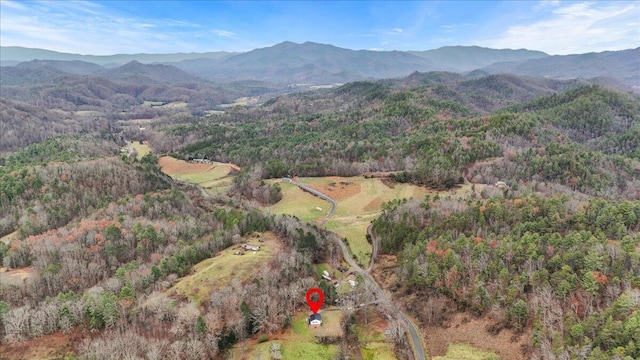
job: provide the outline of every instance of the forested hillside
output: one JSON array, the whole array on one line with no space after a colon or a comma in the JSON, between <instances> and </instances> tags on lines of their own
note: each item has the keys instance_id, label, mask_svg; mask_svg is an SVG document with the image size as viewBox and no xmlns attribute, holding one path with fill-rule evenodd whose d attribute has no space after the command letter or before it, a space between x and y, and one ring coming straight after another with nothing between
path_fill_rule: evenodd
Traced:
<instances>
[{"instance_id":1,"label":"forested hillside","mask_svg":"<svg viewBox=\"0 0 640 360\"><path fill-rule=\"evenodd\" d=\"M68 334L70 347L61 350L90 358L103 358L117 353L119 357L154 354L175 358L187 353L189 359L214 358L237 342L255 334L272 334L289 325L295 309L301 307L302 290L318 285L313 264L320 262L335 262L338 251L331 240L334 235L285 216L268 216L247 204L228 198L203 197L198 189L174 183L158 169L156 156L148 155L138 161L133 157L112 155L120 149L114 142L84 136L56 138L26 148L2 159L0 201L3 234L17 230L8 243L0 242L0 266L5 273L0 288L0 330L3 335L3 352L20 357L6 344L18 344L53 333ZM244 282L239 279L211 288L212 295L197 306L186 297L169 296L166 290L191 271L192 266L228 247L264 232L273 233L282 250L255 271L248 273L253 281Z\"/></svg>"},{"instance_id":2,"label":"forested hillside","mask_svg":"<svg viewBox=\"0 0 640 360\"><path fill-rule=\"evenodd\" d=\"M265 178L290 174L302 176L353 175L377 171L404 171L396 180L427 184L436 188L449 188L466 180L482 183L492 183L501 180L513 183L534 181L555 183L584 193L614 198L636 198L639 188L636 138L640 108L637 96L612 91L598 86L573 83L531 83L517 77L491 76L475 80L463 80L443 74L434 74L419 81L432 84L406 88L397 83L371 82L351 83L320 95L303 94L276 98L256 109L235 111L195 125L174 127L165 134L183 139L206 138L179 149L185 157L206 157L245 165L262 164ZM553 93L557 88L573 88L563 93ZM417 74L406 80L415 85ZM166 151L176 151L176 147L166 147Z\"/></svg>"},{"instance_id":3,"label":"forested hillside","mask_svg":"<svg viewBox=\"0 0 640 360\"><path fill-rule=\"evenodd\" d=\"M640 97L578 80L564 81L499 74L414 73L403 79L355 82L328 89L282 94L263 102L235 98L239 93L285 91L254 82L219 87L197 80L181 83L182 73L171 67L134 64L102 73L111 78L72 75L45 63L33 63L33 71L43 71L43 80L32 82L32 72L15 71L2 86L0 156L0 329L4 339L0 350L23 351L40 338L56 333L69 341L66 353L83 357L208 358L228 356L233 345L245 339L263 341L292 327L295 311L304 307L304 290L321 286L333 302L337 292L330 282L319 281L318 267L345 268L337 235L289 216L273 216L267 206L281 201L286 189L270 179L286 176L382 176L380 187L393 188L398 181L424 186L428 198L372 203L373 231L368 238L384 259L374 259L372 272L390 295L424 327L445 325L457 312L488 321L494 335L506 328L531 340L522 351L522 358L634 359L640 357L640 292ZM172 160L176 166L201 165L213 173L216 161L234 164L222 175L229 185L215 194L164 175L157 161L164 154L195 162ZM266 240L272 248L257 263L234 271L233 264L243 264L238 245ZM219 262L228 255L232 266L214 265L205 276L194 266L204 261ZM353 332L335 347L347 355L359 335ZM153 152L138 158L132 149L146 140ZM356 318L350 316L337 327L348 331ZM235 105L216 108L223 100Z\"/></svg>"},{"instance_id":4,"label":"forested hillside","mask_svg":"<svg viewBox=\"0 0 640 360\"><path fill-rule=\"evenodd\" d=\"M406 307L425 324L445 322L454 310L466 311L479 316L489 314L494 321L492 331L499 332L504 327L520 330L531 329L532 341L530 353L545 359L556 357L594 359L634 359L640 356L636 345L640 339L640 250L640 201L578 200L567 195L544 197L523 190L504 193L475 195L470 200L430 199L390 204L384 214L374 222L374 229L384 253L397 255L397 280L393 287L400 297L416 294L430 299L426 307L416 301Z\"/></svg>"}]
</instances>

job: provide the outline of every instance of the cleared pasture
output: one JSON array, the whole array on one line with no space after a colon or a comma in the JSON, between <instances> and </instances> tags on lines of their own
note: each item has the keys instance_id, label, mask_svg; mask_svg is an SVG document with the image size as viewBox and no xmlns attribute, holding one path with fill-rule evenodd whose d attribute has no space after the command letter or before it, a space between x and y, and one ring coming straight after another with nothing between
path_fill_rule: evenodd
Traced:
<instances>
[{"instance_id":1,"label":"cleared pasture","mask_svg":"<svg viewBox=\"0 0 640 360\"><path fill-rule=\"evenodd\" d=\"M208 164L200 163L192 163L167 156L162 156L158 162L163 172L175 179L182 181L189 182L200 186L206 189L216 190L220 190L231 184L232 176L233 171L240 168L232 164L220 163L212 163Z\"/></svg>"},{"instance_id":2,"label":"cleared pasture","mask_svg":"<svg viewBox=\"0 0 640 360\"><path fill-rule=\"evenodd\" d=\"M316 336L343 336L342 331L340 328L340 320L343 314L339 311L327 311L330 309L320 311L323 317L323 325L318 328L311 328L307 323L307 311L301 311L294 316L291 326L284 333L275 335L271 340L257 344L250 350L248 359L261 358L270 359L270 347L272 343L276 343L280 344L281 348L282 359L298 360L305 359L318 360L331 359L338 353L338 347L335 345L325 345L318 343ZM243 358L240 349L235 349L233 358Z\"/></svg>"},{"instance_id":3,"label":"cleared pasture","mask_svg":"<svg viewBox=\"0 0 640 360\"><path fill-rule=\"evenodd\" d=\"M293 215L304 221L310 222L319 221L327 215L330 208L330 204L323 200L302 190L298 187L288 182L280 182L280 186L282 191L283 199L277 203L267 208L274 214L286 214ZM275 183L273 179L270 183Z\"/></svg>"},{"instance_id":4,"label":"cleared pasture","mask_svg":"<svg viewBox=\"0 0 640 360\"><path fill-rule=\"evenodd\" d=\"M130 144L130 146L137 151L137 158L140 159L152 151L148 144L141 144L135 141Z\"/></svg>"},{"instance_id":5,"label":"cleared pasture","mask_svg":"<svg viewBox=\"0 0 640 360\"><path fill-rule=\"evenodd\" d=\"M262 247L259 251L248 251L241 255L234 254L238 245L233 246L221 251L214 257L204 260L193 267L191 274L181 278L169 291L170 294L186 295L197 303L208 298L214 289L222 287L230 283L233 279L246 280L253 274L274 258L277 253L281 251L281 244L274 233L267 232L260 235L263 242L259 242L254 238L248 239L246 243Z\"/></svg>"}]
</instances>

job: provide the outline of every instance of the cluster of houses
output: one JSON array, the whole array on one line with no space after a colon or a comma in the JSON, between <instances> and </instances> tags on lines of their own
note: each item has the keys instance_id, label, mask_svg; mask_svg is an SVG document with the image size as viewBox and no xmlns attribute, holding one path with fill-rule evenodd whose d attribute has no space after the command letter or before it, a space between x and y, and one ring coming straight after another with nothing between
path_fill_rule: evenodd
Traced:
<instances>
[{"instance_id":1,"label":"cluster of houses","mask_svg":"<svg viewBox=\"0 0 640 360\"><path fill-rule=\"evenodd\" d=\"M214 161L208 159L200 158L196 158L188 160L188 162L193 163L211 164L215 163L214 162Z\"/></svg>"}]
</instances>

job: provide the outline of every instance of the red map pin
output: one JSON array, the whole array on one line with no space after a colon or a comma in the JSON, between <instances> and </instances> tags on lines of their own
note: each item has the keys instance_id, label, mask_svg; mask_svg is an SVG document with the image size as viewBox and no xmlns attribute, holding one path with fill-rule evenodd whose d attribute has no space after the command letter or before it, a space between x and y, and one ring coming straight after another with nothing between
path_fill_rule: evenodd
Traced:
<instances>
[{"instance_id":1,"label":"red map pin","mask_svg":"<svg viewBox=\"0 0 640 360\"><path fill-rule=\"evenodd\" d=\"M324 295L321 289L317 288L312 288L307 291L306 296L306 300L313 314L316 314L320 308L324 300ZM318 294L319 298L317 302L313 302L311 298L311 297L314 293Z\"/></svg>"}]
</instances>

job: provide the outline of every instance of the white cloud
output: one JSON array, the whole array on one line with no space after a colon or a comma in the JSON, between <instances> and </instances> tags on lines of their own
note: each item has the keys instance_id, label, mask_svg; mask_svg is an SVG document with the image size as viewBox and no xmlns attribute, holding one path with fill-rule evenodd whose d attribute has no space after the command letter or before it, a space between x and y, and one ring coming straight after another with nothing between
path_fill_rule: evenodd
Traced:
<instances>
[{"instance_id":1,"label":"white cloud","mask_svg":"<svg viewBox=\"0 0 640 360\"><path fill-rule=\"evenodd\" d=\"M194 31L200 31L201 25L174 19L164 19L144 18L135 14L119 12L88 1L46 1L23 3L1 0L0 5L0 42L4 46L15 46L34 47L66 52L101 55L120 53L199 51L201 46L196 45ZM219 36L230 36L234 33L220 30Z\"/></svg>"},{"instance_id":2,"label":"white cloud","mask_svg":"<svg viewBox=\"0 0 640 360\"><path fill-rule=\"evenodd\" d=\"M213 30L213 33L220 37L231 37L235 35L235 33L229 31L223 30Z\"/></svg>"},{"instance_id":3,"label":"white cloud","mask_svg":"<svg viewBox=\"0 0 640 360\"><path fill-rule=\"evenodd\" d=\"M476 42L479 45L497 48L525 48L539 50L552 54L570 54L609 50L617 50L640 47L640 3L634 2L611 2L600 4L589 2L563 4L551 3L543 8L538 5L534 6L533 11L548 13L545 19L522 25L513 25L497 37Z\"/></svg>"},{"instance_id":4,"label":"white cloud","mask_svg":"<svg viewBox=\"0 0 640 360\"><path fill-rule=\"evenodd\" d=\"M3 7L4 6L12 9L23 10L25 9L25 6L22 5L16 1L12 0L6 0L2 2Z\"/></svg>"},{"instance_id":5,"label":"white cloud","mask_svg":"<svg viewBox=\"0 0 640 360\"><path fill-rule=\"evenodd\" d=\"M393 29L383 30L379 31L379 34L386 35L390 35L392 36L399 35L403 34L404 30L401 28L391 28Z\"/></svg>"}]
</instances>

